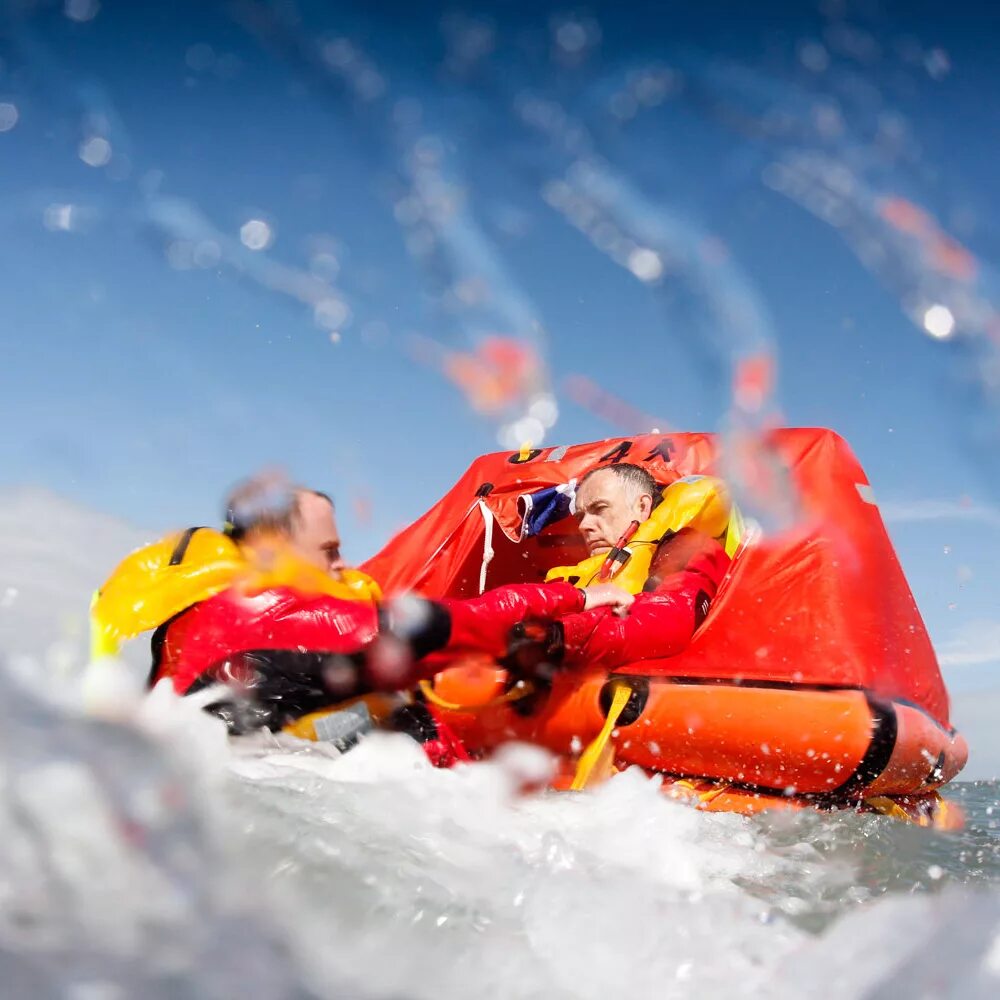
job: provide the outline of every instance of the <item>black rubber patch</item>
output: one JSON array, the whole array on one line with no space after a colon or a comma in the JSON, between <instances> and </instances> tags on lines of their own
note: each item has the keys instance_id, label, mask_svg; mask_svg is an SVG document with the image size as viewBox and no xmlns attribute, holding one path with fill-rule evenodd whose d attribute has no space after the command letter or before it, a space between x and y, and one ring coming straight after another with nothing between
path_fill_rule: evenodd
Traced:
<instances>
[{"instance_id":1,"label":"black rubber patch","mask_svg":"<svg viewBox=\"0 0 1000 1000\"><path fill-rule=\"evenodd\" d=\"M836 800L850 797L870 784L885 770L895 748L898 734L898 721L894 707L889 703L880 701L866 693L866 698L872 714L872 737L866 752L853 773L839 786L825 795Z\"/></svg>"},{"instance_id":2,"label":"black rubber patch","mask_svg":"<svg viewBox=\"0 0 1000 1000\"><path fill-rule=\"evenodd\" d=\"M417 703L401 706L392 713L388 721L388 728L393 731L404 733L421 744L438 739L439 734L438 727L432 714L424 703Z\"/></svg>"},{"instance_id":3,"label":"black rubber patch","mask_svg":"<svg viewBox=\"0 0 1000 1000\"><path fill-rule=\"evenodd\" d=\"M607 717L612 703L614 686L616 681L626 683L631 689L629 699L618 719L616 725L621 726L629 726L639 719L647 703L649 694L649 683L647 679L640 677L625 677L621 675L610 675L608 680L602 688L599 697L599 702L602 713Z\"/></svg>"},{"instance_id":4,"label":"black rubber patch","mask_svg":"<svg viewBox=\"0 0 1000 1000\"><path fill-rule=\"evenodd\" d=\"M944 773L944 765L946 761L946 755L944 751L940 751L936 761L923 781L923 786L929 786L935 784L939 784L943 781Z\"/></svg>"}]
</instances>

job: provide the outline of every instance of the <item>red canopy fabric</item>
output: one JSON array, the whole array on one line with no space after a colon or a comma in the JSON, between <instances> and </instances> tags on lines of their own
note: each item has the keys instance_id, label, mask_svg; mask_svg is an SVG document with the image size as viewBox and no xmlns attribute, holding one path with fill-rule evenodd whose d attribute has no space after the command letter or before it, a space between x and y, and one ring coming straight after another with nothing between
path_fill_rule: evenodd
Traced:
<instances>
[{"instance_id":1,"label":"red canopy fabric","mask_svg":"<svg viewBox=\"0 0 1000 1000\"><path fill-rule=\"evenodd\" d=\"M803 515L793 530L753 538L738 555L706 621L685 652L668 659L623 665L623 671L677 677L860 687L884 697L913 701L943 723L948 723L948 699L933 648L882 521L863 470L844 440L826 429L779 429L771 435L775 451L787 466ZM578 479L593 467L623 461L643 465L663 485L687 475L720 474L720 438L706 434L647 435L519 453L497 453L481 457L433 508L394 538L363 567L391 594L411 589L428 596L468 596L501 583L538 581L551 566L575 563L586 555L569 517L522 541L518 496Z\"/></svg>"}]
</instances>

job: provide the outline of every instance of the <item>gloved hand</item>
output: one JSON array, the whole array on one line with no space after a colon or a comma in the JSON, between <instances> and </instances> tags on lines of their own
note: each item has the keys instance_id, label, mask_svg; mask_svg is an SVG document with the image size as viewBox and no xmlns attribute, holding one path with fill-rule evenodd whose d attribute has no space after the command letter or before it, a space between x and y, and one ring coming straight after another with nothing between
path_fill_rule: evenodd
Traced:
<instances>
[{"instance_id":1,"label":"gloved hand","mask_svg":"<svg viewBox=\"0 0 1000 1000\"><path fill-rule=\"evenodd\" d=\"M500 664L518 678L548 684L562 665L565 651L562 624L557 620L530 619L513 625L508 634L506 654L499 660Z\"/></svg>"}]
</instances>

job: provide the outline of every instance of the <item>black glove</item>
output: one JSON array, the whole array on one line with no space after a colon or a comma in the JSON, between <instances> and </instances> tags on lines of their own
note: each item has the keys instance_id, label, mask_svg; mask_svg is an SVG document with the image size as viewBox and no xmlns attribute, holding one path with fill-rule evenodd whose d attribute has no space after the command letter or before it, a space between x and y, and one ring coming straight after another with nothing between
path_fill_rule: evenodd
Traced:
<instances>
[{"instance_id":1,"label":"black glove","mask_svg":"<svg viewBox=\"0 0 1000 1000\"><path fill-rule=\"evenodd\" d=\"M519 678L532 680L547 685L561 666L565 651L563 628L560 621L528 619L517 624L510 630L507 640L507 653L500 662L503 667Z\"/></svg>"}]
</instances>

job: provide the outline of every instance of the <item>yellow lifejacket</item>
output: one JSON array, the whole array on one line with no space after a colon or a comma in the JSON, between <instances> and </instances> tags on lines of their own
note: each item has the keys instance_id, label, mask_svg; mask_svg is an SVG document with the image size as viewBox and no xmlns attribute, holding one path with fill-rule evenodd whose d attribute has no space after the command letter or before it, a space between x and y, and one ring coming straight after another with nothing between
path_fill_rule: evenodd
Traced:
<instances>
[{"instance_id":1,"label":"yellow lifejacket","mask_svg":"<svg viewBox=\"0 0 1000 1000\"><path fill-rule=\"evenodd\" d=\"M647 580L654 555L665 535L690 527L722 542L728 555L732 556L736 552L743 534L743 522L738 510L731 501L721 479L705 476L683 478L669 485L664 491L662 499L646 521L641 524L614 562L607 580L633 594L641 592ZM546 575L546 582L565 581L582 588L596 583L609 553L598 553L573 566L555 567Z\"/></svg>"},{"instance_id":2,"label":"yellow lifejacket","mask_svg":"<svg viewBox=\"0 0 1000 1000\"><path fill-rule=\"evenodd\" d=\"M193 605L235 585L250 593L258 593L271 587L288 586L309 594L325 594L344 600L378 601L382 593L376 581L357 569L344 569L335 578L301 559L277 536L251 549L239 545L220 531L202 527L175 533L130 554L117 567L94 596L91 607L92 657L115 655L121 642L158 627Z\"/></svg>"}]
</instances>

